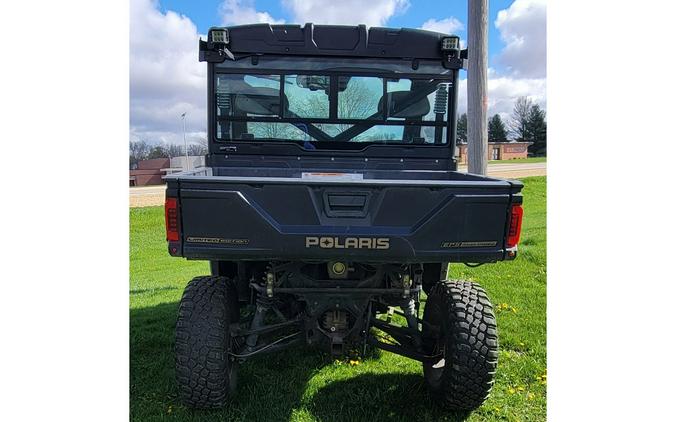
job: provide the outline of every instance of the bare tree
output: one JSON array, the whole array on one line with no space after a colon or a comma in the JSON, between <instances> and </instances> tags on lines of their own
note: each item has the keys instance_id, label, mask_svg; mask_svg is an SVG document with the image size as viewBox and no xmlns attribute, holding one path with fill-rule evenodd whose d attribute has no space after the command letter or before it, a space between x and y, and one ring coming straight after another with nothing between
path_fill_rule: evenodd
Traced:
<instances>
[{"instance_id":1,"label":"bare tree","mask_svg":"<svg viewBox=\"0 0 675 422\"><path fill-rule=\"evenodd\" d=\"M150 149L150 147L146 141L142 140L138 141L130 141L129 152L130 168L133 169L137 167L139 161L147 159Z\"/></svg>"},{"instance_id":2,"label":"bare tree","mask_svg":"<svg viewBox=\"0 0 675 422\"><path fill-rule=\"evenodd\" d=\"M378 102L382 95L382 91L374 91L368 87L364 81L357 78L353 78L348 82L347 89L338 93L338 117L344 119L364 119L377 111ZM303 110L311 110L313 115L329 116L329 103L316 96L312 96L304 101L301 106ZM315 124L323 131L334 136L346 130L352 126L351 124Z\"/></svg>"},{"instance_id":3,"label":"bare tree","mask_svg":"<svg viewBox=\"0 0 675 422\"><path fill-rule=\"evenodd\" d=\"M188 147L188 152L190 156L202 156L207 154L208 150L206 146L199 144L190 144Z\"/></svg>"},{"instance_id":4,"label":"bare tree","mask_svg":"<svg viewBox=\"0 0 675 422\"><path fill-rule=\"evenodd\" d=\"M206 138L203 138L199 137L201 138L197 138L193 141L198 145L202 146L203 148L208 149L208 142Z\"/></svg>"},{"instance_id":5,"label":"bare tree","mask_svg":"<svg viewBox=\"0 0 675 422\"><path fill-rule=\"evenodd\" d=\"M515 103L508 126L513 138L518 141L529 140L530 136L528 128L528 123L533 103L528 97L518 97Z\"/></svg>"},{"instance_id":6,"label":"bare tree","mask_svg":"<svg viewBox=\"0 0 675 422\"><path fill-rule=\"evenodd\" d=\"M185 150L183 146L175 144L168 144L170 145L164 147L166 151L167 156L170 158L181 156L185 155Z\"/></svg>"},{"instance_id":7,"label":"bare tree","mask_svg":"<svg viewBox=\"0 0 675 422\"><path fill-rule=\"evenodd\" d=\"M149 151L147 158L147 159L168 158L170 157L168 150L165 146L159 145L152 147Z\"/></svg>"}]
</instances>

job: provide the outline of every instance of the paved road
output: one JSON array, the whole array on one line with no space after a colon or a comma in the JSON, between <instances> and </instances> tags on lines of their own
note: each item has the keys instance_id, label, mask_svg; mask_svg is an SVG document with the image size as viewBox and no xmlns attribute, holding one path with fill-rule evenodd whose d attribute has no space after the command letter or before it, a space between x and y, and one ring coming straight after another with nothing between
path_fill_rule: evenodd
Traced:
<instances>
[{"instance_id":1,"label":"paved road","mask_svg":"<svg viewBox=\"0 0 675 422\"><path fill-rule=\"evenodd\" d=\"M539 162L535 163L527 162L522 163L488 164L488 175L490 176L504 178L518 178L534 176L546 176L546 162ZM467 171L466 166L460 166L458 171Z\"/></svg>"},{"instance_id":2,"label":"paved road","mask_svg":"<svg viewBox=\"0 0 675 422\"><path fill-rule=\"evenodd\" d=\"M500 164L490 164L488 167L488 176L511 179L534 176L546 176L546 162L540 163L522 163ZM163 205L164 201L165 188L164 184L159 186L135 187L130 188L130 194L129 199L130 207L139 207ZM466 167L460 166L459 171L467 172Z\"/></svg>"},{"instance_id":3,"label":"paved road","mask_svg":"<svg viewBox=\"0 0 675 422\"><path fill-rule=\"evenodd\" d=\"M129 203L130 207L140 207L162 205L164 204L165 192L165 185L160 185L158 186L130 187L129 192Z\"/></svg>"}]
</instances>

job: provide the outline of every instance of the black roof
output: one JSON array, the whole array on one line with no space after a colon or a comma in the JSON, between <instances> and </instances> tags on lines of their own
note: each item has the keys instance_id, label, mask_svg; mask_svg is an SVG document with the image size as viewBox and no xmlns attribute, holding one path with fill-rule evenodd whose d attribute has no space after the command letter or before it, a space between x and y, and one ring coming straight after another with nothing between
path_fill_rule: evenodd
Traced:
<instances>
[{"instance_id":1,"label":"black roof","mask_svg":"<svg viewBox=\"0 0 675 422\"><path fill-rule=\"evenodd\" d=\"M417 29L372 27L367 29L365 25L352 26L334 25L316 25L309 23L302 25L283 25L255 24L228 27L230 42L227 49L236 54L280 54L284 55L343 56L394 58L409 58L442 60L444 57L440 49L441 39L448 36L447 34ZM203 40L200 50L211 50Z\"/></svg>"}]
</instances>

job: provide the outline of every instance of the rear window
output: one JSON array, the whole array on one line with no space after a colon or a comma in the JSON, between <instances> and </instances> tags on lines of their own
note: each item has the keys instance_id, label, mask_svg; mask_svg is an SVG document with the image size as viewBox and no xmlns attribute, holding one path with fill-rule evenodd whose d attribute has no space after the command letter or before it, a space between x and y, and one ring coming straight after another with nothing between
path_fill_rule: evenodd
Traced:
<instances>
[{"instance_id":1,"label":"rear window","mask_svg":"<svg viewBox=\"0 0 675 422\"><path fill-rule=\"evenodd\" d=\"M345 149L350 145L403 143L422 144L447 144L448 101L451 82L446 79L397 79L360 75L284 74L243 74L217 73L215 78L216 136L218 140L259 141L283 141L302 142L306 148L329 148L338 146Z\"/></svg>"}]
</instances>

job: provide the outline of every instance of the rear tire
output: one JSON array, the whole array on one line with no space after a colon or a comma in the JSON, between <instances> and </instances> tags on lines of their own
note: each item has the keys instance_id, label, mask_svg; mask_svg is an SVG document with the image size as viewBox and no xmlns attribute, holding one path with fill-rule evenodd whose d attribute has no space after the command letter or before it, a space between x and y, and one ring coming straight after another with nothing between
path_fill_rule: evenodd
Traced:
<instances>
[{"instance_id":1,"label":"rear tire","mask_svg":"<svg viewBox=\"0 0 675 422\"><path fill-rule=\"evenodd\" d=\"M497 365L498 345L496 322L491 304L485 292L478 284L465 281L450 280L440 282L433 287L428 298L424 312L424 321L438 328L437 335L425 324L422 331L423 345L426 353L431 355L442 354L443 358L435 362L423 364L424 375L429 389L449 410L473 410L479 407L488 397L494 382L494 377Z\"/></svg>"},{"instance_id":2,"label":"rear tire","mask_svg":"<svg viewBox=\"0 0 675 422\"><path fill-rule=\"evenodd\" d=\"M424 270L422 278L422 288L425 294L428 296L435 285L440 281L446 280L447 278L448 263L443 263L439 264L424 264Z\"/></svg>"},{"instance_id":3,"label":"rear tire","mask_svg":"<svg viewBox=\"0 0 675 422\"><path fill-rule=\"evenodd\" d=\"M231 280L225 277L206 276L194 278L185 288L179 307L175 336L176 378L181 399L190 407L203 408L221 408L233 391L235 385L234 362L230 360L228 354L231 344L229 330L230 323L238 320L239 310L236 291Z\"/></svg>"}]
</instances>

